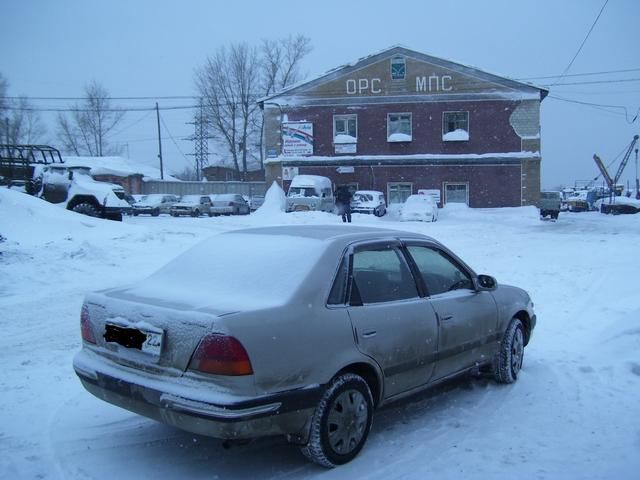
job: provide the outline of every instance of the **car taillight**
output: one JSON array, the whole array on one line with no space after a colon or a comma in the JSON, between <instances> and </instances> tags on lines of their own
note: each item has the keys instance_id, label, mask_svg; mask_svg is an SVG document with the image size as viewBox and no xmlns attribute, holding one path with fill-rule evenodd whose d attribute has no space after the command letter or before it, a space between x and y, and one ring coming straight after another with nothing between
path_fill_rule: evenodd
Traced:
<instances>
[{"instance_id":1,"label":"car taillight","mask_svg":"<svg viewBox=\"0 0 640 480\"><path fill-rule=\"evenodd\" d=\"M253 374L252 366L250 360L246 351L242 345L235 337L219 334L211 334L204 337L200 342L190 362L189 368L201 372L221 375L236 376L249 375Z\"/></svg>"},{"instance_id":2,"label":"car taillight","mask_svg":"<svg viewBox=\"0 0 640 480\"><path fill-rule=\"evenodd\" d=\"M81 334L84 341L94 344L96 344L96 340L92 329L90 320L88 306L84 303L81 310L80 325L81 323Z\"/></svg>"}]
</instances>

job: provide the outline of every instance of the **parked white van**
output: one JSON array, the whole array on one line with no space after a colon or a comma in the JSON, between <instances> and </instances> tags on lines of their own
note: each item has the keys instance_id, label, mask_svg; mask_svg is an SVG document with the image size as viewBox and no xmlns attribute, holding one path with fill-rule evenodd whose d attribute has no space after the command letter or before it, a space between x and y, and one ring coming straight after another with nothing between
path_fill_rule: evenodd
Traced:
<instances>
[{"instance_id":1,"label":"parked white van","mask_svg":"<svg viewBox=\"0 0 640 480\"><path fill-rule=\"evenodd\" d=\"M331 180L327 177L314 175L298 175L293 178L287 194L287 212L316 210L318 211L333 212L335 207L335 201L333 193Z\"/></svg>"}]
</instances>

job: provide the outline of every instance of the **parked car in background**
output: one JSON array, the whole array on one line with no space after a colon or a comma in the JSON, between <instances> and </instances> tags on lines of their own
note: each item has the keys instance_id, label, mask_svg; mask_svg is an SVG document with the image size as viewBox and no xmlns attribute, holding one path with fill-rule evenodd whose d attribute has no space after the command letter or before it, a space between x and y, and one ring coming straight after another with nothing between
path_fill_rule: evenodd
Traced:
<instances>
[{"instance_id":1,"label":"parked car in background","mask_svg":"<svg viewBox=\"0 0 640 480\"><path fill-rule=\"evenodd\" d=\"M211 211L212 215L245 215L250 213L250 208L244 197L240 194L216 194L210 196L212 203Z\"/></svg>"},{"instance_id":2,"label":"parked car in background","mask_svg":"<svg viewBox=\"0 0 640 480\"><path fill-rule=\"evenodd\" d=\"M256 210L262 206L265 200L265 196L263 195L254 195L250 197L249 204L251 211L255 211Z\"/></svg>"},{"instance_id":3,"label":"parked car in background","mask_svg":"<svg viewBox=\"0 0 640 480\"><path fill-rule=\"evenodd\" d=\"M378 191L371 191L361 190L354 192L351 204L351 209L353 213L357 213L372 214L379 217L386 215L386 201L383 193Z\"/></svg>"},{"instance_id":4,"label":"parked car in background","mask_svg":"<svg viewBox=\"0 0 640 480\"><path fill-rule=\"evenodd\" d=\"M353 460L366 442L375 409L453 377L484 370L501 383L516 382L522 366L524 352L537 322L530 296L520 288L498 284L493 277L477 274L444 245L427 236L402 231L340 225L264 227L226 232L207 239L136 285L87 294L80 313L82 348L72 362L84 388L102 400L187 431L225 439L239 440L282 434L312 461L329 468Z\"/></svg>"},{"instance_id":5,"label":"parked car in background","mask_svg":"<svg viewBox=\"0 0 640 480\"><path fill-rule=\"evenodd\" d=\"M400 213L400 221L418 221L435 222L438 218L438 208L432 196L421 194L414 194L409 196L401 208Z\"/></svg>"},{"instance_id":6,"label":"parked car in background","mask_svg":"<svg viewBox=\"0 0 640 480\"><path fill-rule=\"evenodd\" d=\"M184 195L181 200L170 207L170 214L173 216L189 215L195 217L202 215L212 216L211 207L211 201L209 197L205 195Z\"/></svg>"},{"instance_id":7,"label":"parked car in background","mask_svg":"<svg viewBox=\"0 0 640 480\"><path fill-rule=\"evenodd\" d=\"M154 216L157 216L161 214L170 214L170 207L181 200L176 195L162 194L148 194L144 198L133 205L133 215L136 216L142 214L146 214Z\"/></svg>"}]
</instances>

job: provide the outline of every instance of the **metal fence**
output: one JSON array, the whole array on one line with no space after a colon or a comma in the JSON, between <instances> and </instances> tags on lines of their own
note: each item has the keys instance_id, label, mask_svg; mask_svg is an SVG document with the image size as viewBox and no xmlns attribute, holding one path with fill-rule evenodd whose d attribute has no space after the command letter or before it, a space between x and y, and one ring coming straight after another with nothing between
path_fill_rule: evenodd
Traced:
<instances>
[{"instance_id":1,"label":"metal fence","mask_svg":"<svg viewBox=\"0 0 640 480\"><path fill-rule=\"evenodd\" d=\"M264 195L267 189L265 182L249 182L231 181L227 182L219 181L204 182L192 181L147 181L142 183L142 194L160 194L189 195L198 194L203 195L227 193L236 193L248 196L259 195Z\"/></svg>"}]
</instances>

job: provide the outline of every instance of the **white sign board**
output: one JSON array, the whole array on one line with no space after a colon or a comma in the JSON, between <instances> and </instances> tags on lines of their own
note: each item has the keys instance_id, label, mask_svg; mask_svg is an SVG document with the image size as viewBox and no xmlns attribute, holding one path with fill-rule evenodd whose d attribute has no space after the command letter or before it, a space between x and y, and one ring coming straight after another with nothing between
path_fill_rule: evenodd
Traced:
<instances>
[{"instance_id":1,"label":"white sign board","mask_svg":"<svg viewBox=\"0 0 640 480\"><path fill-rule=\"evenodd\" d=\"M284 156L313 155L313 123L309 122L282 122L282 141L283 145L282 152Z\"/></svg>"},{"instance_id":2,"label":"white sign board","mask_svg":"<svg viewBox=\"0 0 640 480\"><path fill-rule=\"evenodd\" d=\"M282 180L291 180L300 173L298 167L282 167Z\"/></svg>"}]
</instances>

